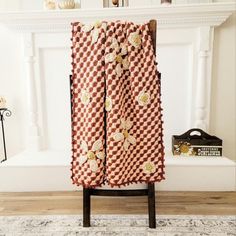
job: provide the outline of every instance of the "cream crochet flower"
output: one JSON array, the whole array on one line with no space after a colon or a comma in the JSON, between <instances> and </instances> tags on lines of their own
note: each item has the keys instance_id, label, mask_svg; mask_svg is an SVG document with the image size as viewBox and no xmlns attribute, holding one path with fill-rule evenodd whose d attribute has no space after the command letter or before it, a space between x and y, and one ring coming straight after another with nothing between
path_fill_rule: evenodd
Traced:
<instances>
[{"instance_id":1,"label":"cream crochet flower","mask_svg":"<svg viewBox=\"0 0 236 236\"><path fill-rule=\"evenodd\" d=\"M112 107L112 99L110 97L106 97L105 103L105 107L106 111L111 111Z\"/></svg>"},{"instance_id":2,"label":"cream crochet flower","mask_svg":"<svg viewBox=\"0 0 236 236\"><path fill-rule=\"evenodd\" d=\"M130 43L132 45L137 48L141 45L141 37L138 32L134 32L130 34L128 38L128 40Z\"/></svg>"},{"instance_id":3,"label":"cream crochet flower","mask_svg":"<svg viewBox=\"0 0 236 236\"><path fill-rule=\"evenodd\" d=\"M99 34L99 30L96 28L95 28L92 33L92 43L96 43L98 39Z\"/></svg>"},{"instance_id":4,"label":"cream crochet flower","mask_svg":"<svg viewBox=\"0 0 236 236\"><path fill-rule=\"evenodd\" d=\"M109 53L105 55L105 63L113 62L116 58L116 54L112 52L113 53Z\"/></svg>"},{"instance_id":5,"label":"cream crochet flower","mask_svg":"<svg viewBox=\"0 0 236 236\"><path fill-rule=\"evenodd\" d=\"M105 56L105 62L108 63L113 62L117 62L117 64L115 68L115 71L119 78L122 75L123 71L129 69L129 64L127 56L128 53L126 44L124 43L119 44L116 38L112 38L111 44L111 48L114 50L106 55Z\"/></svg>"},{"instance_id":6,"label":"cream crochet flower","mask_svg":"<svg viewBox=\"0 0 236 236\"><path fill-rule=\"evenodd\" d=\"M145 105L149 104L150 100L150 94L146 92L142 91L141 91L137 97L136 99L138 102L140 106L147 106Z\"/></svg>"},{"instance_id":7,"label":"cream crochet flower","mask_svg":"<svg viewBox=\"0 0 236 236\"><path fill-rule=\"evenodd\" d=\"M105 155L104 151L101 151L102 147L103 147L102 142L99 138L97 141L95 141L93 145L91 150L88 150L88 146L86 142L84 141L81 142L81 148L84 154L79 157L79 164L82 165L87 161L88 161L90 169L94 172L96 172L98 169L98 164L96 158L98 158L102 160L104 159Z\"/></svg>"},{"instance_id":8,"label":"cream crochet flower","mask_svg":"<svg viewBox=\"0 0 236 236\"><path fill-rule=\"evenodd\" d=\"M96 21L95 23L91 24L86 24L82 27L82 31L86 32L90 32L91 30L92 42L93 44L97 42L99 35L99 29L100 27L104 29L106 29L106 24L104 21L103 23L100 21Z\"/></svg>"},{"instance_id":9,"label":"cream crochet flower","mask_svg":"<svg viewBox=\"0 0 236 236\"><path fill-rule=\"evenodd\" d=\"M128 130L130 130L132 126L132 122L128 119L126 120L123 118L122 117L120 121L121 123L122 132L117 132L113 134L113 139L116 141L124 141L123 146L125 151L127 151L130 145L130 144L134 145L136 144L136 140L133 136L129 134Z\"/></svg>"},{"instance_id":10,"label":"cream crochet flower","mask_svg":"<svg viewBox=\"0 0 236 236\"><path fill-rule=\"evenodd\" d=\"M86 24L82 27L82 31L86 32L90 32L93 28L94 26L91 24Z\"/></svg>"},{"instance_id":11,"label":"cream crochet flower","mask_svg":"<svg viewBox=\"0 0 236 236\"><path fill-rule=\"evenodd\" d=\"M153 162L147 161L143 163L142 167L145 174L150 174L155 172L156 170L156 168Z\"/></svg>"},{"instance_id":12,"label":"cream crochet flower","mask_svg":"<svg viewBox=\"0 0 236 236\"><path fill-rule=\"evenodd\" d=\"M86 90L82 90L81 93L80 97L81 101L84 105L88 105L90 101L91 96L89 92Z\"/></svg>"}]
</instances>

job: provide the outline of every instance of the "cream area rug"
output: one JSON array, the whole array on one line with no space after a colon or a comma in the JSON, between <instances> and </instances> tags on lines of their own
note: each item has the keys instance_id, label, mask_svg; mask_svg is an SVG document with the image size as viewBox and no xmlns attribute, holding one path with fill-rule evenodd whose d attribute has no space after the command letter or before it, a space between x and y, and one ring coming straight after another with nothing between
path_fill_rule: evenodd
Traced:
<instances>
[{"instance_id":1,"label":"cream area rug","mask_svg":"<svg viewBox=\"0 0 236 236\"><path fill-rule=\"evenodd\" d=\"M93 215L91 219L91 227L87 228L82 227L82 215L35 215L33 216L0 216L0 236L62 236L184 236L192 236L199 235L203 236L207 235L222 236L227 235L236 236L236 216L187 216L165 215L158 215L156 220L157 224L157 229L148 229L148 217L145 215Z\"/></svg>"}]
</instances>

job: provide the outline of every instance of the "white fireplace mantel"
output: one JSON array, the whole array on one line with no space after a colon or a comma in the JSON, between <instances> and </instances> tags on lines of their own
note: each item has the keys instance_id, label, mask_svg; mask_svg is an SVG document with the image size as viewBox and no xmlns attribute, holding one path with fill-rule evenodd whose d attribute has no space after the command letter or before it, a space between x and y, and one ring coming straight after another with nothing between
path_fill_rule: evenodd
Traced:
<instances>
[{"instance_id":1,"label":"white fireplace mantel","mask_svg":"<svg viewBox=\"0 0 236 236\"><path fill-rule=\"evenodd\" d=\"M27 151L16 156L1 165L0 179L10 180L0 187L6 191L59 190L73 189L69 181L70 171L70 116L69 75L71 71L70 65L71 27L70 23L75 21L88 22L93 22L100 19L107 20L130 20L136 22L144 22L155 18L158 22L157 52L159 65L162 73L162 92L166 113L165 121L166 125L164 139L166 151L170 150L170 137L177 132L181 132L193 126L208 130L210 113L211 93L212 61L214 38L214 28L222 24L236 9L235 2L229 3L190 4L182 5L156 6L140 8L85 9L21 12L0 12L0 23L9 29L23 34L25 71L24 82L27 86L28 114L28 134ZM201 158L200 162L196 159L174 159L172 155L167 155L166 161L168 180L160 188L164 190L235 190L235 164L226 158L212 159ZM17 174L22 178L18 181L11 180L12 173ZM199 172L206 177L203 181L199 181ZM65 111L63 115L57 107ZM176 177L181 177L177 182ZM21 183L20 188L16 183Z\"/></svg>"},{"instance_id":2,"label":"white fireplace mantel","mask_svg":"<svg viewBox=\"0 0 236 236\"><path fill-rule=\"evenodd\" d=\"M28 84L28 115L29 119L28 146L27 150L40 150L41 140L45 138L40 137L43 124L39 124L40 105L38 101L42 95L37 88L37 78L40 78L40 71L37 71L37 65L34 63L42 63L38 52L46 46L36 44L36 36L42 33L49 33L59 40L56 34L60 32L60 38L68 38L57 45L60 48L70 48L69 36L71 29L70 23L76 21L89 22L93 22L99 19L112 20L129 20L137 22L143 22L152 19L157 19L158 23L158 48L162 45L184 45L189 48L191 56L189 59L193 60L189 66L191 71L188 76L191 83L188 90L196 90L189 93L188 98L190 104L188 118L186 122L188 127L197 127L207 131L209 126L209 121L211 81L211 62L213 50L214 31L214 27L219 26L232 14L235 9L235 3L231 3L219 3L174 5L166 6L161 5L141 8L115 8L93 9L59 10L26 12L12 12L0 13L0 22L10 29L22 32L24 36L24 49L27 84ZM47 39L47 48L53 48L55 45L55 40ZM190 98L195 95L196 99ZM176 34L171 32L180 32ZM169 32L167 34L161 32ZM177 35L180 35L179 40ZM188 35L191 35L188 40Z\"/></svg>"},{"instance_id":3,"label":"white fireplace mantel","mask_svg":"<svg viewBox=\"0 0 236 236\"><path fill-rule=\"evenodd\" d=\"M153 19L151 18L158 19L158 28L169 28L211 26L217 26L223 23L232 13L236 9L234 1L231 3L219 3L197 4L174 5L166 6L159 6L132 8L115 8L93 9L60 10L44 11L20 12L12 12L0 13L0 23L4 23L7 27L18 30L34 32L43 31L66 31L70 30L69 23L76 21L83 21L83 22L101 19L108 20L114 20L118 19L127 20L131 19L138 22Z\"/></svg>"}]
</instances>

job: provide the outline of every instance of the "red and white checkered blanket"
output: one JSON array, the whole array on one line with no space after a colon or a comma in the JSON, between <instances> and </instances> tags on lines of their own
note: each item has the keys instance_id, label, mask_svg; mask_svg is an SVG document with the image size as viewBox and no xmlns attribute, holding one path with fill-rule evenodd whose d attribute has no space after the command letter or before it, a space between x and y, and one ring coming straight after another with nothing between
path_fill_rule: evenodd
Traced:
<instances>
[{"instance_id":1,"label":"red and white checkered blanket","mask_svg":"<svg viewBox=\"0 0 236 236\"><path fill-rule=\"evenodd\" d=\"M163 135L160 93L160 80L156 65L154 52L150 32L147 24L138 25L133 23L116 21L117 22L99 22L89 25L85 25L81 23L72 23L72 114L72 150L73 154L72 167L72 179L74 184L89 187L101 186L105 182L112 186L121 186L126 184L143 182L148 183L164 180L164 160Z\"/></svg>"}]
</instances>

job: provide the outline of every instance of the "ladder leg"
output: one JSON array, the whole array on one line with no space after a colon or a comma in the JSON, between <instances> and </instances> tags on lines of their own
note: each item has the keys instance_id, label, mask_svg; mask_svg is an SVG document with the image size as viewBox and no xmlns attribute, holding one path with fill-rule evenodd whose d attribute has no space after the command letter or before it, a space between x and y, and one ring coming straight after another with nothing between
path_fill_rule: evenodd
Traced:
<instances>
[{"instance_id":1,"label":"ladder leg","mask_svg":"<svg viewBox=\"0 0 236 236\"><path fill-rule=\"evenodd\" d=\"M156 228L156 217L155 200L155 187L154 183L149 183L148 186L148 207L149 223L149 228Z\"/></svg>"},{"instance_id":2,"label":"ladder leg","mask_svg":"<svg viewBox=\"0 0 236 236\"><path fill-rule=\"evenodd\" d=\"M91 200L90 189L88 188L83 188L83 227L90 227L90 221L91 205Z\"/></svg>"}]
</instances>

